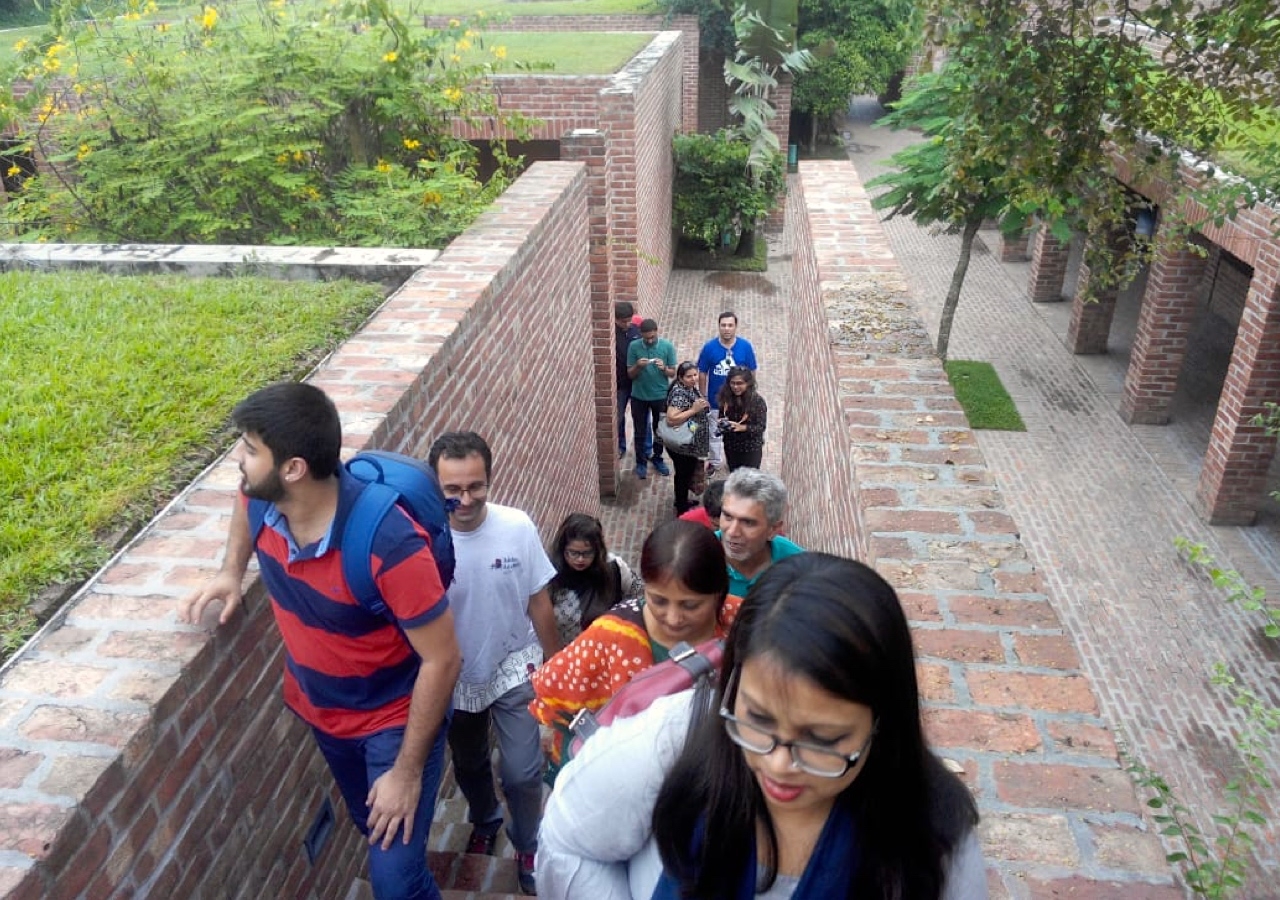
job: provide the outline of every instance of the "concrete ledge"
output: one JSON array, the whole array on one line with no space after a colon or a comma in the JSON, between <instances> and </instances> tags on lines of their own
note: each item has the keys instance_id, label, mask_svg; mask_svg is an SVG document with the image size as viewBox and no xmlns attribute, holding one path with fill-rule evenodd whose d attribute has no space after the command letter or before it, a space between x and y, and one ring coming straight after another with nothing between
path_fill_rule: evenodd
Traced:
<instances>
[{"instance_id":1,"label":"concrete ledge","mask_svg":"<svg viewBox=\"0 0 1280 900\"><path fill-rule=\"evenodd\" d=\"M391 288L404 282L417 270L441 256L438 249L384 249L346 247L129 244L0 244L0 270L63 268L90 268L113 274L141 274L172 273L209 277L256 275L284 280L327 281L343 278L381 283Z\"/></svg>"}]
</instances>

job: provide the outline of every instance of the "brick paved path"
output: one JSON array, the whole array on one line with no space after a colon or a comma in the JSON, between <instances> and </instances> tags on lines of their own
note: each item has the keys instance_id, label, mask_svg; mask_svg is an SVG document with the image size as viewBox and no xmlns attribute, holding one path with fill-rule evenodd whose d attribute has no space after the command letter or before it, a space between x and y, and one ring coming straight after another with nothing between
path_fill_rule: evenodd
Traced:
<instances>
[{"instance_id":1,"label":"brick paved path","mask_svg":"<svg viewBox=\"0 0 1280 900\"><path fill-rule=\"evenodd\" d=\"M1074 638L1107 718L1139 759L1168 776L1191 808L1209 811L1235 756L1228 734L1238 721L1206 678L1212 664L1222 660L1242 682L1280 704L1280 666L1276 647L1259 638L1256 621L1226 604L1180 564L1171 541L1180 534L1205 543L1257 583L1280 584L1275 518L1268 511L1258 529L1211 528L1202 524L1187 503L1206 438L1208 422L1202 376L1183 392L1179 426L1128 428L1115 412L1128 349L1122 323L1112 337L1112 354L1099 358L1074 357L1063 346L1069 303L1034 309L1025 296L1026 265L1005 265L979 247L972 260L951 343L953 357L991 360L1015 399L1029 429L1025 434L978 431L978 442L1019 525L1025 545L1045 575L1055 609ZM930 234L906 219L883 222L891 244L910 281L921 314L933 334L958 251L958 237ZM852 107L850 156L865 180L882 171L881 161L915 137L870 127L880 108L872 101L860 101ZM1268 869L1280 865L1280 841L1273 832L1261 854ZM1277 896L1275 887L1254 882L1249 896Z\"/></svg>"}]
</instances>

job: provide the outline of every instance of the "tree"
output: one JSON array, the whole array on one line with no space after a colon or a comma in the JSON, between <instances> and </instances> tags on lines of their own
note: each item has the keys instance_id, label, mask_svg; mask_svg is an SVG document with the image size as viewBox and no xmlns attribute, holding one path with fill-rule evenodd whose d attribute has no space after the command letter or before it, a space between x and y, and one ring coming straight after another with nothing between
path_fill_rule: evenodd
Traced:
<instances>
[{"instance_id":1,"label":"tree","mask_svg":"<svg viewBox=\"0 0 1280 900\"><path fill-rule=\"evenodd\" d=\"M905 193L883 203L924 223L945 222L962 232L975 225L969 212L981 206L1012 228L1035 215L1060 238L1079 232L1095 237L1084 245L1090 291L1124 284L1150 252L1149 241L1114 239L1130 233L1136 198L1111 172L1116 153L1126 156L1138 176L1157 173L1175 185L1174 166L1181 151L1210 154L1223 135L1247 126L1265 112L1263 100L1276 94L1273 73L1280 51L1273 0L1255 0L1210 11L1186 0L1172 0L1139 13L1122 4L1112 19L1111 5L1087 0L1067 5L1033 0L938 0L935 11L950 57L944 76L947 87L938 102L947 120L943 142L908 159L897 185ZM1259 196L1259 183L1236 180L1217 190L1217 215L1227 216ZM1144 35L1165 35L1169 49L1156 59ZM1252 18L1269 10L1271 24L1259 26ZM964 273L961 268L950 299L957 300ZM1166 214L1166 231L1175 220Z\"/></svg>"},{"instance_id":2,"label":"tree","mask_svg":"<svg viewBox=\"0 0 1280 900\"><path fill-rule=\"evenodd\" d=\"M810 147L816 144L819 133L830 133L833 119L847 108L849 97L856 94L877 94L885 91L893 78L901 73L920 35L920 23L917 5L903 0L802 0L799 7L800 45L814 52L815 62L810 70L797 76L794 87L792 105L796 111L810 114Z\"/></svg>"},{"instance_id":3,"label":"tree","mask_svg":"<svg viewBox=\"0 0 1280 900\"><path fill-rule=\"evenodd\" d=\"M873 198L874 208L891 210L890 215L908 215L921 225L938 225L961 236L961 249L942 311L936 347L940 359L947 360L951 329L971 256L973 242L983 221L1004 214L1008 199L997 189L998 173L992 163L982 163L965 178L957 178L949 156L954 142L962 141L965 122L952 111L959 87L953 70L948 69L939 74L920 77L884 123L896 128L920 128L926 139L895 154L891 159L895 169L867 182L868 187L887 187L888 191Z\"/></svg>"},{"instance_id":4,"label":"tree","mask_svg":"<svg viewBox=\"0 0 1280 900\"><path fill-rule=\"evenodd\" d=\"M486 185L478 179L475 148L452 135L452 120L495 113L492 95L472 87L506 52L490 47L487 61L467 62L484 43L477 25L456 20L435 31L404 18L385 0L365 0L308 14L278 3L221 8L209 5L170 21L135 2L122 17L72 22L68 6L57 7L48 37L21 50L19 80L33 87L26 97L11 96L4 110L42 166L6 208L19 236L29 239L241 243L369 243L385 246L437 246L457 235L509 182L515 167L498 146L499 174Z\"/></svg>"}]
</instances>

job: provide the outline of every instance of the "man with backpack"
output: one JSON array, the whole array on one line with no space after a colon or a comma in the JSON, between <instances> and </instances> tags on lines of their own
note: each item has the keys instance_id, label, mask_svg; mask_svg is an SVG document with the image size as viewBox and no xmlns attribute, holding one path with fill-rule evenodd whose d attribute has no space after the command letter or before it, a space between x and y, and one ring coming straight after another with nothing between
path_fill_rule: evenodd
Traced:
<instances>
[{"instance_id":1,"label":"man with backpack","mask_svg":"<svg viewBox=\"0 0 1280 900\"><path fill-rule=\"evenodd\" d=\"M235 504L223 564L215 577L186 601L180 618L196 624L210 603L222 601L221 624L228 622L242 601L241 582L255 552L285 648L284 698L287 706L308 724L336 780L354 823L368 839L371 882L376 900L437 900L441 896L426 864L426 845L443 764L451 696L462 663L453 620L428 531L400 502L388 502L371 518L361 498L398 497L341 465L341 421L330 398L313 385L285 382L263 388L236 405L231 418L242 434L234 455L242 476L239 501ZM368 597L352 583L368 579L373 587Z\"/></svg>"},{"instance_id":2,"label":"man with backpack","mask_svg":"<svg viewBox=\"0 0 1280 900\"><path fill-rule=\"evenodd\" d=\"M492 855L504 816L494 786L490 729L497 733L502 787L512 819L508 833L516 853L519 885L523 893L536 894L534 863L542 802L542 776L545 763L539 726L527 707L535 697L529 676L561 647L548 585L557 573L529 516L519 509L488 502L492 471L492 452L481 435L469 431L445 433L434 442L427 456L445 496L453 506L449 515L458 574L449 594L464 662L454 694L455 713L448 735L457 784L467 800L472 828L466 852Z\"/></svg>"}]
</instances>

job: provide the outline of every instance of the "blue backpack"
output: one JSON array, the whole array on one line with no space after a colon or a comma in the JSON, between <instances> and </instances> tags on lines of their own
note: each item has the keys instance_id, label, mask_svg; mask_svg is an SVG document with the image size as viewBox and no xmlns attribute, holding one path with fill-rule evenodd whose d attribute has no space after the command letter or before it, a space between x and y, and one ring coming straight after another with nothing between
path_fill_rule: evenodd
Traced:
<instances>
[{"instance_id":1,"label":"blue backpack","mask_svg":"<svg viewBox=\"0 0 1280 900\"><path fill-rule=\"evenodd\" d=\"M374 614L394 620L376 584L371 566L373 538L385 517L397 504L426 531L442 585L447 589L454 577L455 557L447 515L458 503L444 497L434 471L424 461L402 454L385 451L366 451L358 454L345 464L346 473L365 484L348 515L341 539L343 575L353 595L362 606ZM269 503L251 499L248 509L251 541L256 548Z\"/></svg>"}]
</instances>

